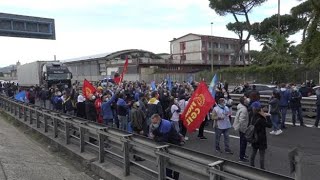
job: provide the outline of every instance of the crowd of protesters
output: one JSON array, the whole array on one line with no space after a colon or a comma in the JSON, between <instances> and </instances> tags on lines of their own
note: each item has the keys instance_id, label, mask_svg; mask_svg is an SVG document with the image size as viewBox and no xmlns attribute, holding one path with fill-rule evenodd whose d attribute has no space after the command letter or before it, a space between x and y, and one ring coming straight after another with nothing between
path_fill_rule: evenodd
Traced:
<instances>
[{"instance_id":1,"label":"crowd of protesters","mask_svg":"<svg viewBox=\"0 0 320 180\"><path fill-rule=\"evenodd\" d=\"M184 82L180 83L174 82L170 85L165 80L153 87L144 82L137 82L123 82L120 86L113 83L109 83L105 85L97 84L96 91L91 94L84 95L81 91L82 87L75 83L72 87L64 86L59 88L54 86L48 89L42 88L38 86L28 89L26 95L26 102L33 103L38 99L40 105L46 108L83 118L93 122L101 123L105 125L151 138L158 142L166 142L178 145L182 145L188 140L187 131L181 119L181 115L187 105L192 94L198 86L197 82L188 83ZM228 91L228 83L218 83L215 90L215 97L216 103L204 119L198 130L198 137L201 141L207 139L204 135L204 127L208 124L209 120L213 120L213 125L215 132L215 148L216 152L223 153L220 146L220 140L222 133L224 140L224 152L227 154L234 154L229 143L229 134L232 127L239 132L240 140L240 147L239 160L242 162L250 162L250 165L255 166L255 157L258 151L260 155L260 168L264 169L264 159L267 142L266 128L272 128L271 135L280 135L285 128L287 111L290 107L292 111L292 125L296 126L296 119L300 121L300 126L305 126L302 114L301 100L303 96L303 86L299 88L293 84L288 85L282 84L274 91L270 99L268 107L263 107L260 102L260 94L254 87L249 91L244 91L244 96L240 98L240 102L237 106L237 110L234 120L231 119L233 102ZM254 126L257 136L256 141L251 143L252 149L250 158L246 154L246 148L248 143L246 139L246 131L250 125ZM8 96L12 97L17 88L12 84L1 85L6 92ZM317 91L317 118L315 126L318 126L320 111L320 91ZM167 176L175 179L179 179L179 173L167 169ZM134 157L138 160L144 160L139 157Z\"/></svg>"}]
</instances>

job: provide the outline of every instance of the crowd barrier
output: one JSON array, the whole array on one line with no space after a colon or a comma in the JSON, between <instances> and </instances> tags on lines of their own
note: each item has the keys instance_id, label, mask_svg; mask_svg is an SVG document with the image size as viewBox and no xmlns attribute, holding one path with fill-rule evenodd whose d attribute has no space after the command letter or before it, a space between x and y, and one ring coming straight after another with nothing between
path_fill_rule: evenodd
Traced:
<instances>
[{"instance_id":1,"label":"crowd barrier","mask_svg":"<svg viewBox=\"0 0 320 180\"><path fill-rule=\"evenodd\" d=\"M302 108L304 111L305 115L312 116L310 117L315 117L316 115L316 107L317 109L316 102L316 98L308 97L303 97L301 101ZM244 95L242 94L230 94L230 96L233 101L234 105L237 105L239 102L240 97ZM263 106L267 106L270 99L270 96L266 95L261 95L260 98L260 100Z\"/></svg>"},{"instance_id":2,"label":"crowd barrier","mask_svg":"<svg viewBox=\"0 0 320 180\"><path fill-rule=\"evenodd\" d=\"M49 110L33 105L17 101L0 95L0 106L2 110L19 121L26 124L30 127L44 132L53 134L55 138L63 138L67 147L70 143L78 146L80 152L86 152L95 153L100 163L104 163L107 157L118 161L122 166L123 174L128 177L133 168L131 167L139 168L144 173L149 175L150 179L164 180L166 177L166 167L179 172L189 179L206 180L222 179L235 180L290 180L295 178L293 178L255 168L242 164L218 157L198 152L182 147L169 144L163 144L157 143L150 139L134 134L132 134L72 116ZM133 154L147 160L144 162L137 162L132 159ZM92 138L96 141L90 141Z\"/></svg>"}]
</instances>

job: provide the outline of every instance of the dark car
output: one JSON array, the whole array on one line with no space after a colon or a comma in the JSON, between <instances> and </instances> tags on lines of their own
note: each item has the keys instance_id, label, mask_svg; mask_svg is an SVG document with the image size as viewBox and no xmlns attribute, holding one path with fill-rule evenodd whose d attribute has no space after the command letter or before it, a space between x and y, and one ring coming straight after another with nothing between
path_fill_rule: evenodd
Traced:
<instances>
[{"instance_id":1,"label":"dark car","mask_svg":"<svg viewBox=\"0 0 320 180\"><path fill-rule=\"evenodd\" d=\"M261 95L272 95L272 94L276 89L276 85L261 84L250 84L248 89L245 91L249 92L247 91L252 91L253 87L253 85L257 86L256 87L256 89L260 94ZM235 87L233 91L232 92L232 93L239 94L245 93L244 91L244 87L242 86L239 86Z\"/></svg>"}]
</instances>

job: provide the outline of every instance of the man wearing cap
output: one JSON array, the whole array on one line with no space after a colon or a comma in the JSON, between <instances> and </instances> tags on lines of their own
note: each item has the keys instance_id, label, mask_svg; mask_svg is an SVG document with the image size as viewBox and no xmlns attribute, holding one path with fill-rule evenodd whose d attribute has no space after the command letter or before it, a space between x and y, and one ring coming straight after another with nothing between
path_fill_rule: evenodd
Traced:
<instances>
[{"instance_id":1,"label":"man wearing cap","mask_svg":"<svg viewBox=\"0 0 320 180\"><path fill-rule=\"evenodd\" d=\"M224 98L220 98L218 101L218 105L213 109L213 120L215 120L215 145L216 151L221 153L222 152L220 148L220 138L222 133L224 136L225 153L229 154L233 154L229 146L229 129L231 128L230 117L231 116L231 112L227 106L225 104L225 100Z\"/></svg>"}]
</instances>

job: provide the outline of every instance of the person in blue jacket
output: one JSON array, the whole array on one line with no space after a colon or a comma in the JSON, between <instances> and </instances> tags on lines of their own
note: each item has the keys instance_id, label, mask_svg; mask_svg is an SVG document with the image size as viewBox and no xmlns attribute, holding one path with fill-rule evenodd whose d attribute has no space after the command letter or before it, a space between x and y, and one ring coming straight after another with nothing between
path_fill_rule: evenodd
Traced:
<instances>
[{"instance_id":1,"label":"person in blue jacket","mask_svg":"<svg viewBox=\"0 0 320 180\"><path fill-rule=\"evenodd\" d=\"M281 84L280 93L280 102L279 104L281 116L281 129L285 129L286 127L285 128L285 123L287 111L289 105L290 97L291 93L290 92L286 87L285 84Z\"/></svg>"},{"instance_id":2,"label":"person in blue jacket","mask_svg":"<svg viewBox=\"0 0 320 180\"><path fill-rule=\"evenodd\" d=\"M117 111L119 122L119 129L126 131L127 131L128 120L129 110L129 104L127 104L125 100L126 96L126 95L122 93L121 95L120 93L117 103Z\"/></svg>"},{"instance_id":3,"label":"person in blue jacket","mask_svg":"<svg viewBox=\"0 0 320 180\"><path fill-rule=\"evenodd\" d=\"M103 119L104 123L109 126L114 127L115 127L115 125L113 113L111 106L112 104L115 100L117 96L117 94L112 92L113 91L109 91L103 98L103 102L101 106Z\"/></svg>"},{"instance_id":4,"label":"person in blue jacket","mask_svg":"<svg viewBox=\"0 0 320 180\"><path fill-rule=\"evenodd\" d=\"M179 145L181 145L181 137L177 131L175 129L172 123L169 121L161 118L159 114L153 114L151 117L151 123L149 129L149 137L153 139L157 142L168 143ZM166 168L166 176L171 178L175 180L178 180L179 178L179 172L174 171L168 168Z\"/></svg>"}]
</instances>

